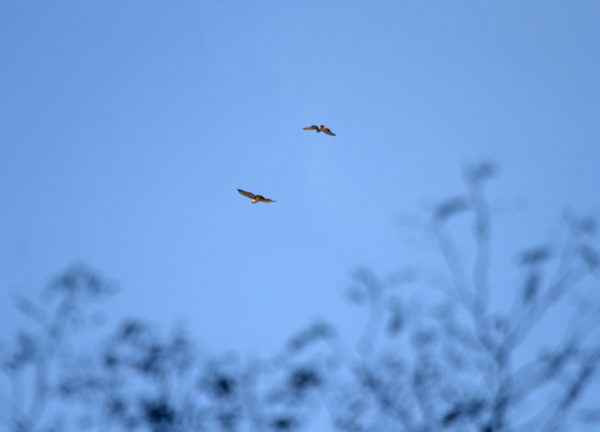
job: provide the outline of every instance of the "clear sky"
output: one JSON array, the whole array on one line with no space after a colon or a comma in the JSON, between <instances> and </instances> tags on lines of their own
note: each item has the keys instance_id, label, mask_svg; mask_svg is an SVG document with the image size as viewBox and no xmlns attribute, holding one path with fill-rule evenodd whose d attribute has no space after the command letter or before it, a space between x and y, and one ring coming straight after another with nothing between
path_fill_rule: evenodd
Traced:
<instances>
[{"instance_id":1,"label":"clear sky","mask_svg":"<svg viewBox=\"0 0 600 432\"><path fill-rule=\"evenodd\" d=\"M400 213L417 213L438 199L462 192L461 166L484 157L498 161L501 175L489 189L504 227L499 247L508 257L513 248L542 240L565 209L599 215L600 102L600 1L300 1L57 1L0 1L0 322L5 337L18 325L10 295L17 292L33 295L51 277L74 261L84 261L120 285L121 291L110 303L111 317L142 316L168 326L183 324L212 350L233 349L261 355L274 352L291 332L320 315L341 323L355 318L341 296L354 266L363 265L383 273L420 260L395 221ZM239 187L274 199L278 203L252 205L235 191ZM338 134L335 138L301 130L309 124L325 124Z\"/></svg>"}]
</instances>

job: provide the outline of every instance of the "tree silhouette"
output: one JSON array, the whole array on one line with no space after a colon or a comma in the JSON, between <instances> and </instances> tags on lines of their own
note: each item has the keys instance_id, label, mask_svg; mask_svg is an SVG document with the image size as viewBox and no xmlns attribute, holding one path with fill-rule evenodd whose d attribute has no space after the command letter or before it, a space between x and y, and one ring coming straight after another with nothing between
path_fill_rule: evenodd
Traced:
<instances>
[{"instance_id":1,"label":"tree silhouette","mask_svg":"<svg viewBox=\"0 0 600 432\"><path fill-rule=\"evenodd\" d=\"M2 369L10 387L10 403L2 413L7 430L23 432L79 430L152 431L300 431L309 426L316 410L325 409L334 430L351 432L374 431L564 431L574 427L599 427L600 406L582 406L582 402L596 402L585 393L596 384L596 370L600 362L600 340L596 332L600 307L596 286L600 257L596 244L596 224L593 218L565 216L561 233L551 240L516 252L513 268L516 289L493 284L491 272L493 214L484 187L495 176L496 166L486 161L464 170L465 194L435 204L415 228L438 248L444 268L403 268L382 276L365 269L356 269L346 297L365 311L365 324L355 344L340 338L334 320L315 322L293 335L278 353L266 360L243 360L232 354L219 357L201 355L185 331L177 331L165 337L148 322L126 319L98 343L73 347L74 332L93 317L92 307L115 289L87 266L71 266L45 289L40 304L19 296L15 305L32 320L31 330L18 332L10 347L2 352ZM413 285L429 290L422 298L408 298L400 288ZM514 296L508 306L495 301L498 288ZM552 332L542 331L532 343L532 336L547 319L553 320ZM466 236L460 229L469 226Z\"/></svg>"}]
</instances>

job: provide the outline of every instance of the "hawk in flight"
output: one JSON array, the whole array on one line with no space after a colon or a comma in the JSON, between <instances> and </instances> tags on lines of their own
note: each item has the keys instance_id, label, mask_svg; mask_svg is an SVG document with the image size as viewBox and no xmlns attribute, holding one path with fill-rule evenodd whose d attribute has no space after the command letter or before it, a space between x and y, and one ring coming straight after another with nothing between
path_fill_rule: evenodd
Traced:
<instances>
[{"instance_id":1,"label":"hawk in flight","mask_svg":"<svg viewBox=\"0 0 600 432\"><path fill-rule=\"evenodd\" d=\"M328 128L323 125L318 126L314 125L309 126L302 129L306 130L316 130L317 133L322 132L328 135L335 136L337 135L334 133Z\"/></svg>"},{"instance_id":2,"label":"hawk in flight","mask_svg":"<svg viewBox=\"0 0 600 432\"><path fill-rule=\"evenodd\" d=\"M259 202L263 202L267 203L274 202L276 201L263 197L265 196L260 195L256 195L250 192L245 191L238 188L238 192L242 195L247 197L251 199L253 204Z\"/></svg>"}]
</instances>

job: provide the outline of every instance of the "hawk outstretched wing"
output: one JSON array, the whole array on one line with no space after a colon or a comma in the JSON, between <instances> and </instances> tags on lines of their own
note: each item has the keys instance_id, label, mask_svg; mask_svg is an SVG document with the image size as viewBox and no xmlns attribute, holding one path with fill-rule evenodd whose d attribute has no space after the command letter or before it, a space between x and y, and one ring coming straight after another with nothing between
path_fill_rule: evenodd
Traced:
<instances>
[{"instance_id":1,"label":"hawk outstretched wing","mask_svg":"<svg viewBox=\"0 0 600 432\"><path fill-rule=\"evenodd\" d=\"M237 189L240 194L247 197L251 199L255 199L256 197L257 196L252 193L242 190L238 188L239 189Z\"/></svg>"}]
</instances>

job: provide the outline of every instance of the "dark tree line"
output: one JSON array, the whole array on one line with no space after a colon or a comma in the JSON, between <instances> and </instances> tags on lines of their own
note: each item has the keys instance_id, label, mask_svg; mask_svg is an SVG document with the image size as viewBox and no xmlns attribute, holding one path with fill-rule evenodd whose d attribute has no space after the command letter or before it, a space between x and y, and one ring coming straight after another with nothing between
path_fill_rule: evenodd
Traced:
<instances>
[{"instance_id":1,"label":"dark tree line","mask_svg":"<svg viewBox=\"0 0 600 432\"><path fill-rule=\"evenodd\" d=\"M301 431L309 427L317 411L329 418L332 429L345 432L408 431L474 431L478 432L553 431L600 427L600 390L597 369L600 363L598 275L600 259L594 218L565 216L560 233L550 241L517 251L512 271L514 286L499 286L491 280L493 214L484 189L495 173L495 165L483 162L464 171L465 193L434 205L414 228L439 249L444 268L429 269L403 268L382 276L365 269L355 270L347 296L366 316L362 333L350 343L339 336L334 320L315 322L293 335L271 359L246 360L231 354L218 357L201 354L185 331L175 331L166 336L150 323L134 319L122 321L107 335L94 329L94 309L114 290L111 284L85 265L71 266L47 286L38 302L19 296L14 303L32 324L2 348L1 364L9 399L0 412L4 430L17 432L84 431ZM408 298L403 287L418 286L429 291L422 299ZM498 288L514 296L507 308L496 304ZM536 335L537 345L530 340L547 317L553 317L552 330ZM468 226L467 235L459 226Z\"/></svg>"}]
</instances>

